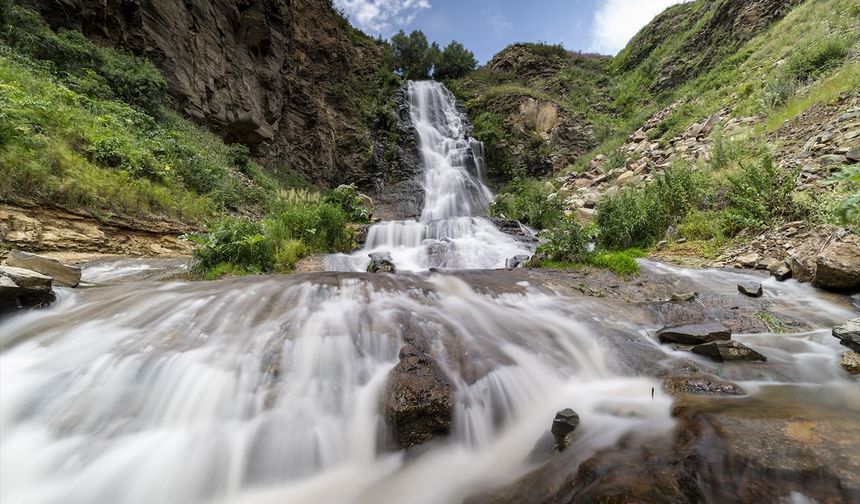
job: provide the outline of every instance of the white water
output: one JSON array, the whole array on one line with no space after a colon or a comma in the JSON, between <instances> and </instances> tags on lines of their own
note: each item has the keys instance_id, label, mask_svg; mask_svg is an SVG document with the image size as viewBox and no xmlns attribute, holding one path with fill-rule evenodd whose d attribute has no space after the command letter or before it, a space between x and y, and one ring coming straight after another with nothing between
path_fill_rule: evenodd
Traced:
<instances>
[{"instance_id":1,"label":"white water","mask_svg":"<svg viewBox=\"0 0 860 504\"><path fill-rule=\"evenodd\" d=\"M389 251L399 271L420 271L432 268L467 269L504 268L506 259L518 255L530 255L534 251L511 236L501 232L488 220L483 217L493 196L481 180L484 169L483 148L480 142L468 136L465 116L456 108L454 97L442 84L432 81L409 82L411 118L417 133L421 157L425 173L423 185L425 192L424 205L420 220L394 221L380 223L371 227L364 249L353 254L330 256L327 262L328 270L363 271L369 262L368 253Z\"/></svg>"}]
</instances>

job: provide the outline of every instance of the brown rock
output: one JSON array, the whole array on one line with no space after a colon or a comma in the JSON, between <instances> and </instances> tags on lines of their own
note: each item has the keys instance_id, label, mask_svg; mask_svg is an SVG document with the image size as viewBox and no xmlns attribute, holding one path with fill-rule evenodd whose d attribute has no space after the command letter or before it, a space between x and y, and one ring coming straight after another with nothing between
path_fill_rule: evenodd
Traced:
<instances>
[{"instance_id":1,"label":"brown rock","mask_svg":"<svg viewBox=\"0 0 860 504\"><path fill-rule=\"evenodd\" d=\"M80 283L81 275L81 268L65 265L54 259L17 250L12 250L7 257L6 264L10 266L31 270L48 276L54 279L56 283L70 287L75 287Z\"/></svg>"},{"instance_id":2,"label":"brown rock","mask_svg":"<svg viewBox=\"0 0 860 504\"><path fill-rule=\"evenodd\" d=\"M860 353L853 351L849 351L842 354L840 362L842 366L849 374L856 375L860 375Z\"/></svg>"},{"instance_id":3,"label":"brown rock","mask_svg":"<svg viewBox=\"0 0 860 504\"><path fill-rule=\"evenodd\" d=\"M840 237L836 237L829 242L816 258L816 269L812 282L814 286L835 291L860 291L860 238L852 233L847 233Z\"/></svg>"}]
</instances>

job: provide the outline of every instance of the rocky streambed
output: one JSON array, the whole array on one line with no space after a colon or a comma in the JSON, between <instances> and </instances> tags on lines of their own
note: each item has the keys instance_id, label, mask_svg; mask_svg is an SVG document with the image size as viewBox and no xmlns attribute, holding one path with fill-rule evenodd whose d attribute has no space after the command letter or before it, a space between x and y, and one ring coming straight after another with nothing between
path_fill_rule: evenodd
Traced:
<instances>
[{"instance_id":1,"label":"rocky streambed","mask_svg":"<svg viewBox=\"0 0 860 504\"><path fill-rule=\"evenodd\" d=\"M0 356L4 502L135 502L461 502L855 502L860 500L860 385L839 362L848 351L831 329L858 315L857 299L750 272L684 269L644 261L641 276L623 279L604 271L492 270L413 274L319 273L200 282L176 281L181 264L125 260L94 263L82 269L83 288L55 287L57 301L48 308L4 317ZM745 346L765 359L725 361L695 352L690 340L660 342L666 326ZM762 294L754 297L737 286L760 282ZM718 324L718 330L689 329L688 324Z\"/></svg>"}]
</instances>

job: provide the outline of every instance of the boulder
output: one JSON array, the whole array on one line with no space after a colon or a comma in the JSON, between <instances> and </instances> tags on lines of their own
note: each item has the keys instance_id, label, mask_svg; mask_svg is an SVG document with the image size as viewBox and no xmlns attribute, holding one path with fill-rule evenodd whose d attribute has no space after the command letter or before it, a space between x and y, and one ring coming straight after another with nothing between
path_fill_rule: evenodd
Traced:
<instances>
[{"instance_id":1,"label":"boulder","mask_svg":"<svg viewBox=\"0 0 860 504\"><path fill-rule=\"evenodd\" d=\"M80 283L81 275L81 269L77 267L65 265L58 260L25 252L18 250L12 250L7 257L5 263L9 266L31 270L52 277L56 283L70 287L75 287Z\"/></svg>"},{"instance_id":2,"label":"boulder","mask_svg":"<svg viewBox=\"0 0 860 504\"><path fill-rule=\"evenodd\" d=\"M787 265L783 264L775 269L772 274L776 280L782 282L792 277L792 271Z\"/></svg>"},{"instance_id":3,"label":"boulder","mask_svg":"<svg viewBox=\"0 0 860 504\"><path fill-rule=\"evenodd\" d=\"M729 340L732 332L721 323L705 323L703 324L687 324L664 327L657 331L656 335L661 343L674 343L688 345L696 345L716 341Z\"/></svg>"},{"instance_id":4,"label":"boulder","mask_svg":"<svg viewBox=\"0 0 860 504\"><path fill-rule=\"evenodd\" d=\"M371 273L396 273L396 268L389 252L375 252L368 255L371 260L366 270Z\"/></svg>"},{"instance_id":5,"label":"boulder","mask_svg":"<svg viewBox=\"0 0 860 504\"><path fill-rule=\"evenodd\" d=\"M407 344L401 349L399 362L389 374L382 402L382 413L386 423L391 430L395 446L401 449L407 449L446 435L450 432L454 406L454 392L452 384L440 366L433 357L414 346Z\"/></svg>"},{"instance_id":6,"label":"boulder","mask_svg":"<svg viewBox=\"0 0 860 504\"><path fill-rule=\"evenodd\" d=\"M828 290L853 292L860 291L860 237L851 233L847 233L828 242L815 259L816 268L812 282L814 286Z\"/></svg>"},{"instance_id":7,"label":"boulder","mask_svg":"<svg viewBox=\"0 0 860 504\"><path fill-rule=\"evenodd\" d=\"M847 351L842 354L841 359L841 364L844 369L850 374L855 375L860 375L860 353L853 351Z\"/></svg>"},{"instance_id":8,"label":"boulder","mask_svg":"<svg viewBox=\"0 0 860 504\"><path fill-rule=\"evenodd\" d=\"M860 317L858 317L833 328L832 331L833 336L840 340L840 344L856 352L860 352Z\"/></svg>"},{"instance_id":9,"label":"boulder","mask_svg":"<svg viewBox=\"0 0 860 504\"><path fill-rule=\"evenodd\" d=\"M759 260L759 255L753 252L736 257L736 263L740 266L750 268L755 268Z\"/></svg>"},{"instance_id":10,"label":"boulder","mask_svg":"<svg viewBox=\"0 0 860 504\"><path fill-rule=\"evenodd\" d=\"M762 285L757 282L740 282L737 287L739 292L750 297L761 297L763 293Z\"/></svg>"},{"instance_id":11,"label":"boulder","mask_svg":"<svg viewBox=\"0 0 860 504\"><path fill-rule=\"evenodd\" d=\"M766 361L766 357L737 341L715 341L708 343L697 345L692 348L692 352L696 354L708 357L717 362L752 361Z\"/></svg>"},{"instance_id":12,"label":"boulder","mask_svg":"<svg viewBox=\"0 0 860 504\"><path fill-rule=\"evenodd\" d=\"M506 260L506 268L511 269L524 267L530 261L530 256L524 255L517 255L513 257Z\"/></svg>"},{"instance_id":13,"label":"boulder","mask_svg":"<svg viewBox=\"0 0 860 504\"><path fill-rule=\"evenodd\" d=\"M681 303L691 301L696 299L696 293L692 292L687 292L685 293L673 293L670 298L670 302Z\"/></svg>"},{"instance_id":14,"label":"boulder","mask_svg":"<svg viewBox=\"0 0 860 504\"><path fill-rule=\"evenodd\" d=\"M570 445L570 436L578 426L580 422L580 418L578 414L569 407L558 412L553 421L551 432L555 440L558 450L562 451Z\"/></svg>"},{"instance_id":15,"label":"boulder","mask_svg":"<svg viewBox=\"0 0 860 504\"><path fill-rule=\"evenodd\" d=\"M715 376L703 373L681 374L670 374L662 380L662 388L667 392L673 395L686 394L723 395L742 395L746 394L745 390L735 383L723 380Z\"/></svg>"},{"instance_id":16,"label":"boulder","mask_svg":"<svg viewBox=\"0 0 860 504\"><path fill-rule=\"evenodd\" d=\"M0 266L0 314L10 312L22 308L33 308L47 305L56 300L52 287L52 278L33 271L7 266Z\"/></svg>"},{"instance_id":17,"label":"boulder","mask_svg":"<svg viewBox=\"0 0 860 504\"><path fill-rule=\"evenodd\" d=\"M812 280L814 276L816 266L814 261L808 257L803 257L797 254L793 254L788 257L787 262L790 269L791 277L800 282L808 282Z\"/></svg>"}]
</instances>

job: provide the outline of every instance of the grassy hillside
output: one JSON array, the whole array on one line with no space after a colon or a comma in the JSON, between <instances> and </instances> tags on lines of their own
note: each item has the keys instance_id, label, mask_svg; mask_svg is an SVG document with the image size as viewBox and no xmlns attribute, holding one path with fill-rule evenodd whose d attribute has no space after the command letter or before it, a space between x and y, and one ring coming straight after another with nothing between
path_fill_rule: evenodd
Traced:
<instances>
[{"instance_id":1,"label":"grassy hillside","mask_svg":"<svg viewBox=\"0 0 860 504\"><path fill-rule=\"evenodd\" d=\"M157 70L146 61L126 53L93 45L76 31L51 31L34 12L2 3L0 20L0 176L5 181L0 188L0 198L5 202L59 206L104 218L114 215L136 218L154 218L193 223L223 212L258 214L273 197L280 186L251 160L245 147L226 144L176 115L169 107L165 82Z\"/></svg>"}]
</instances>

